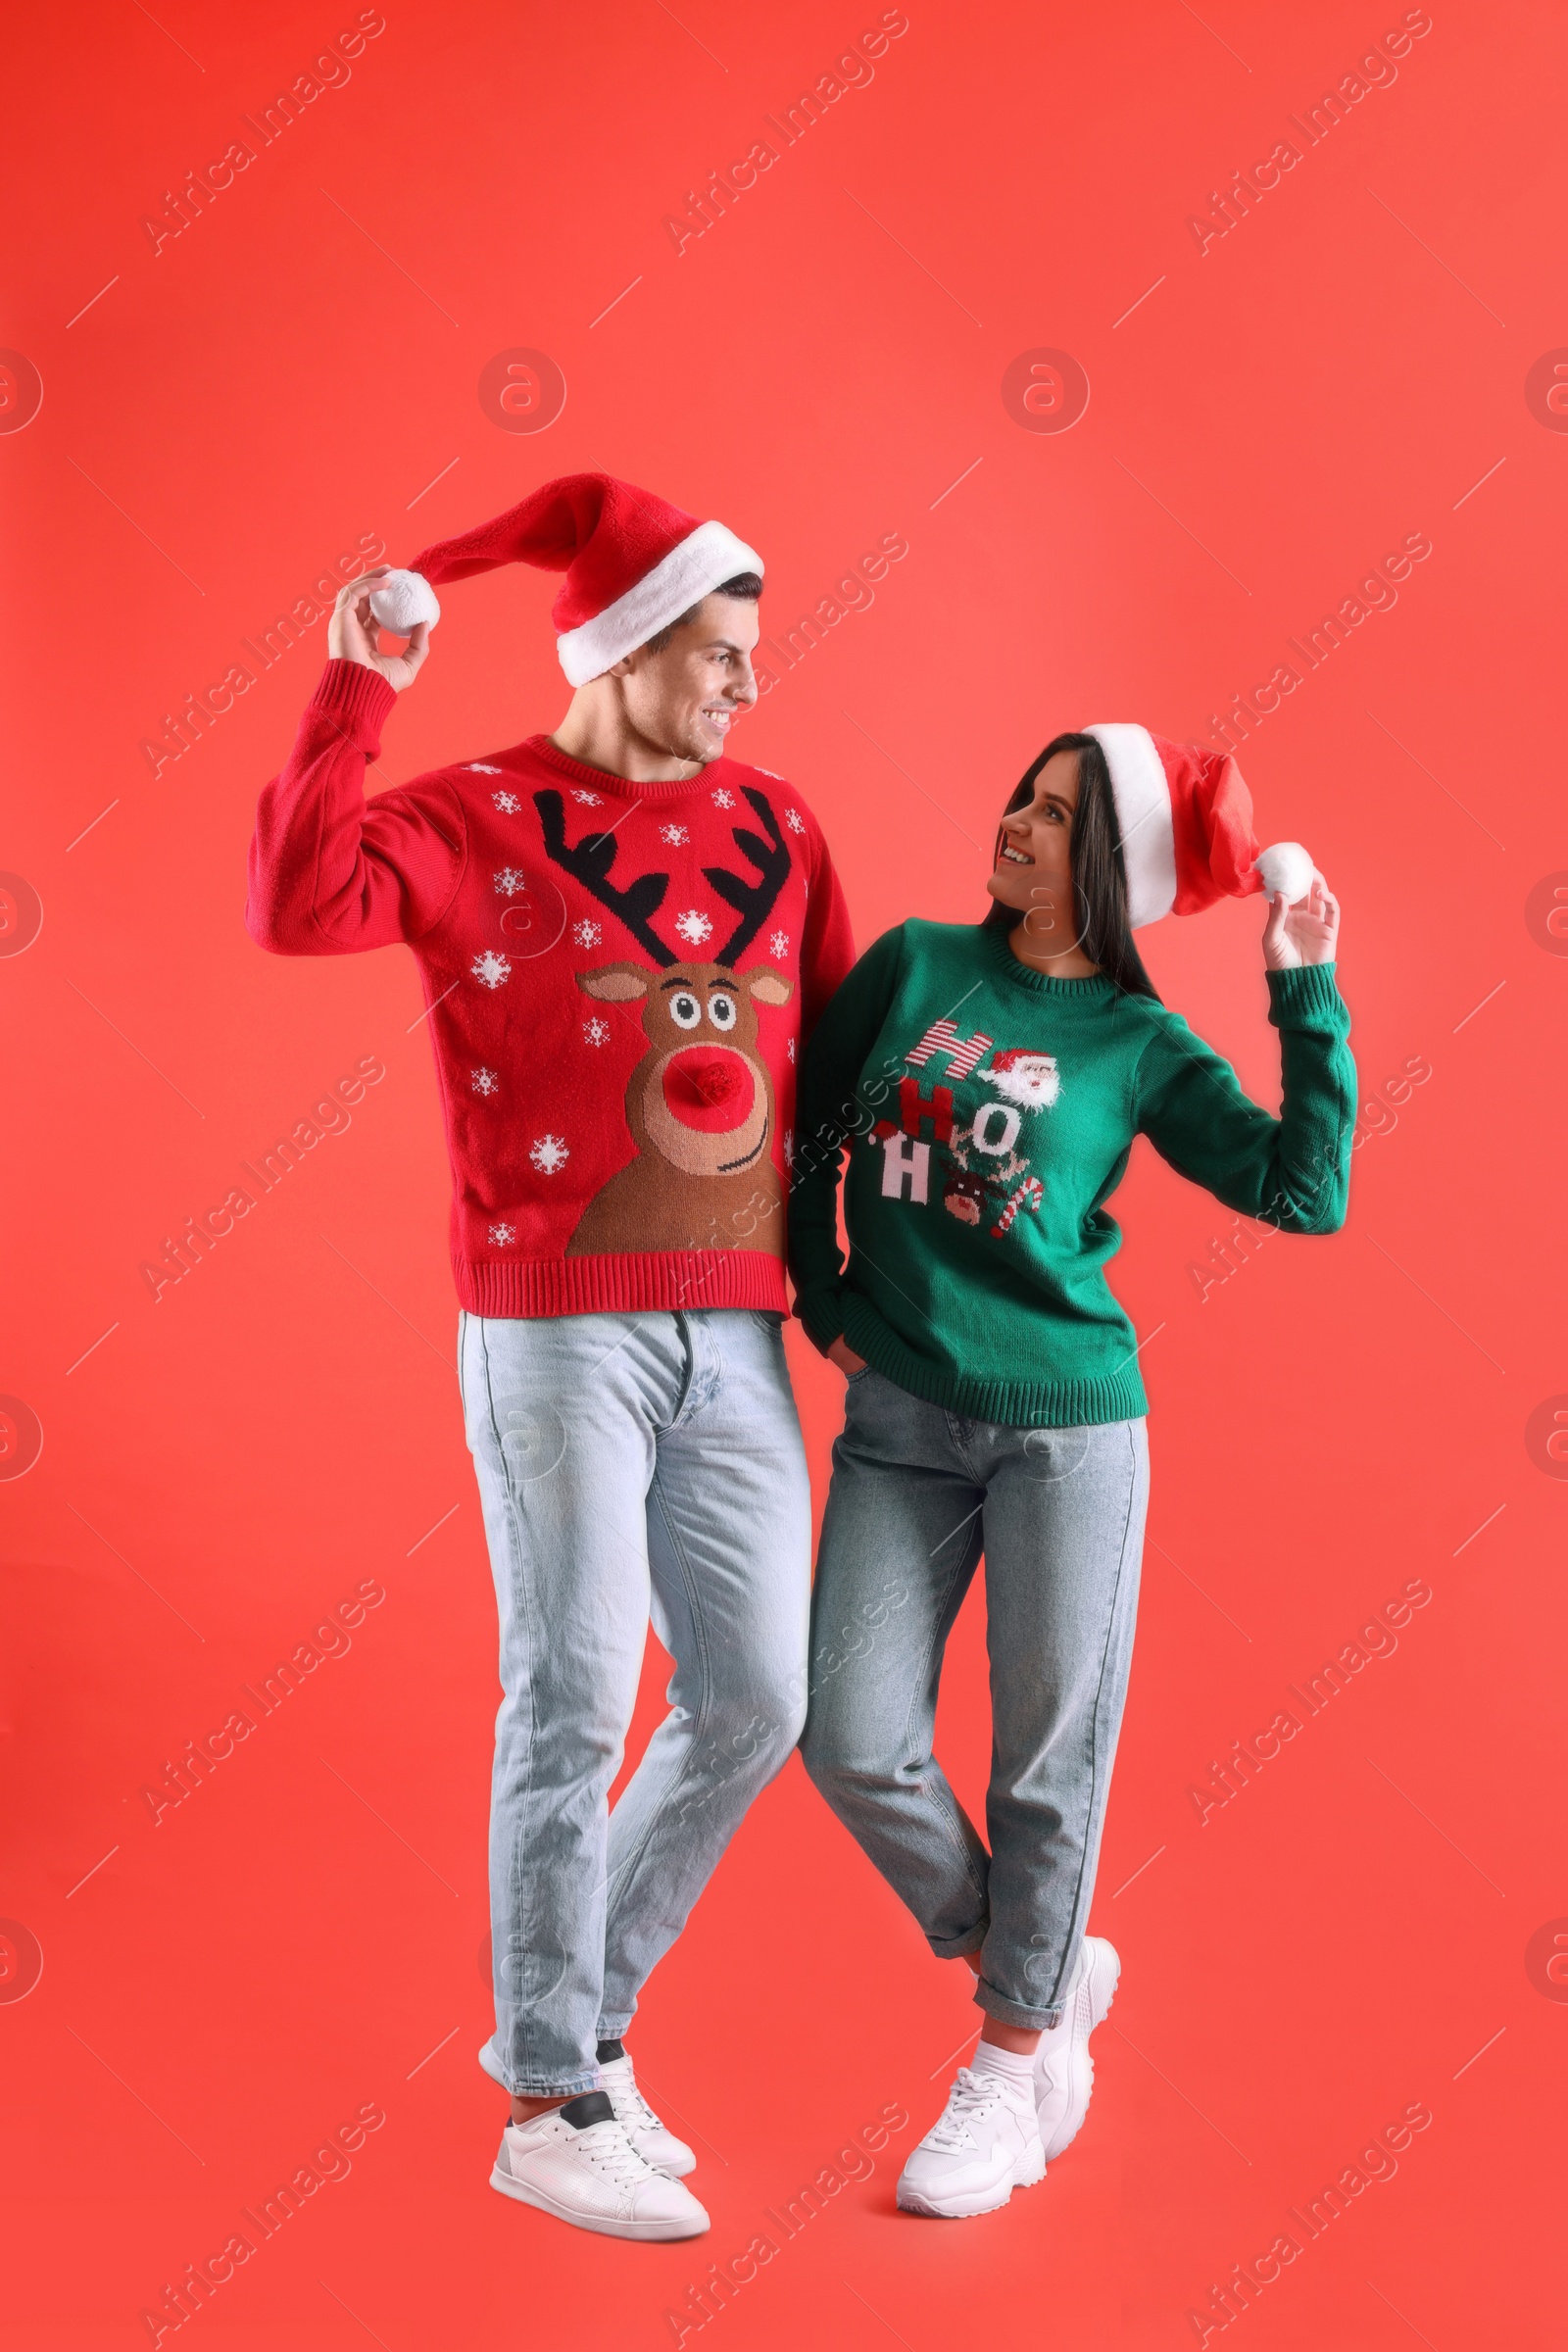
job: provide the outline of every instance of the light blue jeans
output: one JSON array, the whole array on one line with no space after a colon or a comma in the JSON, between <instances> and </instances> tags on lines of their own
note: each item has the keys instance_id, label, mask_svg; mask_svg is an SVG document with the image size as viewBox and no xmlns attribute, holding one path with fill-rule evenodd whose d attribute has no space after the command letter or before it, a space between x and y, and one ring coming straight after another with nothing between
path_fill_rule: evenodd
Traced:
<instances>
[{"instance_id":1,"label":"light blue jeans","mask_svg":"<svg viewBox=\"0 0 1568 2352\"><path fill-rule=\"evenodd\" d=\"M939 1956L981 1955L975 1998L991 2016L1027 2030L1060 2022L1066 1985L1087 1921L1132 1649L1148 1487L1145 1422L1036 1430L980 1423L920 1399L870 1368L851 1378L822 1532L813 1603L809 1709L802 1750L811 1779L913 1914ZM946 1642L983 1552L993 1726L986 1848L932 1753L937 1696Z\"/></svg>"},{"instance_id":2,"label":"light blue jeans","mask_svg":"<svg viewBox=\"0 0 1568 2352\"><path fill-rule=\"evenodd\" d=\"M477 1474L498 1601L502 1689L492 1788L490 1873L497 2031L480 2063L514 2094L576 2094L598 2083L596 2042L624 2033L647 1976L675 1938L748 1806L792 1752L804 1720L809 1580L809 1488L777 1315L737 1308L524 1319L461 1317L460 1369L467 1439ZM612 1811L608 1802L633 1710L650 1620L674 1660L669 1709Z\"/></svg>"}]
</instances>

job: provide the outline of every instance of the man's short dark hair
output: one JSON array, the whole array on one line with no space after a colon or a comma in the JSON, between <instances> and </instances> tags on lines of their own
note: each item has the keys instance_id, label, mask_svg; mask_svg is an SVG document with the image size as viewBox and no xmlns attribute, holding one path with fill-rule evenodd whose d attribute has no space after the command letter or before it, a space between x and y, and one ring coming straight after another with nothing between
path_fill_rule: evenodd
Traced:
<instances>
[{"instance_id":1,"label":"man's short dark hair","mask_svg":"<svg viewBox=\"0 0 1568 2352\"><path fill-rule=\"evenodd\" d=\"M748 571L726 580L709 593L754 602L760 599L763 585L760 575ZM647 640L645 649L656 653L663 650L671 640L675 631L690 622L700 610L700 603L690 608Z\"/></svg>"}]
</instances>

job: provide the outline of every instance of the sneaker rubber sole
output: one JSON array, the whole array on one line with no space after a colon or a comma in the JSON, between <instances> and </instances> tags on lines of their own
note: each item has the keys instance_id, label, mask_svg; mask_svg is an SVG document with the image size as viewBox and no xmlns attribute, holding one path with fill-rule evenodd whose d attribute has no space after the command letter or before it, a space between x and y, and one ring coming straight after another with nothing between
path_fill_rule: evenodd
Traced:
<instances>
[{"instance_id":1,"label":"sneaker rubber sole","mask_svg":"<svg viewBox=\"0 0 1568 2352\"><path fill-rule=\"evenodd\" d=\"M1094 2063L1087 2036L1104 2021L1114 2000L1120 1974L1120 1958L1104 1938L1087 1937L1089 1959L1086 1974L1074 1993L1075 2005L1087 1987L1090 2006L1090 2025L1081 2041L1074 2036L1066 2061L1069 2071L1069 2099L1061 2121L1045 2145L1046 2161L1057 2159L1073 2141L1084 2123L1093 2094Z\"/></svg>"},{"instance_id":2,"label":"sneaker rubber sole","mask_svg":"<svg viewBox=\"0 0 1568 2352\"><path fill-rule=\"evenodd\" d=\"M899 2210L923 2218L944 2219L975 2218L1002 2208L1008 2202L1014 2188L1035 2185L1046 2177L1047 2155L1037 2136L1032 2148L1026 2149L1014 2165L1010 2175L989 2188L946 2196L925 2195L906 2187L901 2178L896 2193Z\"/></svg>"},{"instance_id":3,"label":"sneaker rubber sole","mask_svg":"<svg viewBox=\"0 0 1568 2352\"><path fill-rule=\"evenodd\" d=\"M667 2221L647 2223L625 2222L607 2217L592 2216L570 2209L505 2173L497 2166L491 2171L490 2185L504 2195L544 2212L570 2226L596 2233L644 2242L669 2242L701 2235L710 2229L710 2219L705 2214L700 2222L688 2223Z\"/></svg>"}]
</instances>

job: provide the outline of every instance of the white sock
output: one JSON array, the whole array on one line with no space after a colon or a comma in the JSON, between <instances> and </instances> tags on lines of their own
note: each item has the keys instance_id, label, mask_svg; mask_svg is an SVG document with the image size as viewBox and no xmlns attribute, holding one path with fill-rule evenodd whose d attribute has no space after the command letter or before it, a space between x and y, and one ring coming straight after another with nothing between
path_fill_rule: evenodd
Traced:
<instances>
[{"instance_id":1,"label":"white sock","mask_svg":"<svg viewBox=\"0 0 1568 2352\"><path fill-rule=\"evenodd\" d=\"M1055 2026L1045 2029L1045 2036L1048 2040L1065 2031L1069 2024L1078 1987L1088 1964L1087 1941L1081 1939L1074 1962L1061 1994L1061 2013Z\"/></svg>"},{"instance_id":2,"label":"white sock","mask_svg":"<svg viewBox=\"0 0 1568 2352\"><path fill-rule=\"evenodd\" d=\"M996 2076L1014 2082L1025 2083L1031 2082L1034 2057L1011 2051L999 2044L983 2039L978 2044L969 2066L976 2074Z\"/></svg>"}]
</instances>

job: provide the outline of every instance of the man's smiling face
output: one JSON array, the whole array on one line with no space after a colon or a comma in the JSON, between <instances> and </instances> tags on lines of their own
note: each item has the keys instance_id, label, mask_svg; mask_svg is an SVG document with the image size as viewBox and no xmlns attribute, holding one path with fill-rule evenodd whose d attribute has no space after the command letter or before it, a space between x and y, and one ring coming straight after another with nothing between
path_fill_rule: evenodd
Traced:
<instances>
[{"instance_id":1,"label":"man's smiling face","mask_svg":"<svg viewBox=\"0 0 1568 2352\"><path fill-rule=\"evenodd\" d=\"M760 633L757 601L714 592L707 597L689 615L615 665L626 716L637 734L656 750L705 765L723 754L732 726L756 702L758 692L751 660Z\"/></svg>"}]
</instances>

